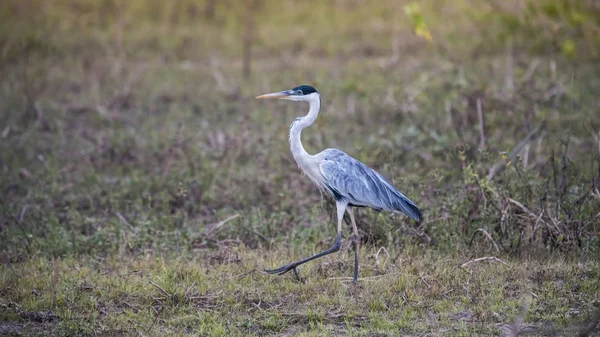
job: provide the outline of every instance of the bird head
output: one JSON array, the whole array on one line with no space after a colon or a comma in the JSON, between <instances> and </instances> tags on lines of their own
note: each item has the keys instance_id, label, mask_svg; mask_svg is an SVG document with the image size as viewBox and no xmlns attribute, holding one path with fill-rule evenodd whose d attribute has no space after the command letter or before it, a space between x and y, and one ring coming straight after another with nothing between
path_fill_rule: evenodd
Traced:
<instances>
[{"instance_id":1,"label":"bird head","mask_svg":"<svg viewBox=\"0 0 600 337\"><path fill-rule=\"evenodd\" d=\"M306 85L302 85L292 89L283 91L277 92L261 95L256 97L258 99L281 99L295 101L310 101L320 96L316 89L311 86Z\"/></svg>"}]
</instances>

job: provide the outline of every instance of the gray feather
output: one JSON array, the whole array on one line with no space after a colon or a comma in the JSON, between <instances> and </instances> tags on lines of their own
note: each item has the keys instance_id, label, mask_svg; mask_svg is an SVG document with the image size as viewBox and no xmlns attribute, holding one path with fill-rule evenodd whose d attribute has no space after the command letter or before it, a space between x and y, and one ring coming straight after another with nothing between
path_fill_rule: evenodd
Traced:
<instances>
[{"instance_id":1,"label":"gray feather","mask_svg":"<svg viewBox=\"0 0 600 337\"><path fill-rule=\"evenodd\" d=\"M343 199L348 201L349 205L369 207L380 210L395 211L403 212L416 221L420 221L422 214L416 205L409 199L399 192L381 175L364 164L345 153L336 149L327 149L318 155L320 161L319 168L324 179L324 186L332 195L337 200Z\"/></svg>"}]
</instances>

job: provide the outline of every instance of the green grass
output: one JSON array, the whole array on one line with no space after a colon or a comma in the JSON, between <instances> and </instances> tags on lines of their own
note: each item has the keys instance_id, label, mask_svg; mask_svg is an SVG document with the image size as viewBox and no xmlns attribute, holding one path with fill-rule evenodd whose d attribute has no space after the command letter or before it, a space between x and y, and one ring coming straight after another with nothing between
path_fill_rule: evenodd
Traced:
<instances>
[{"instance_id":1,"label":"green grass","mask_svg":"<svg viewBox=\"0 0 600 337\"><path fill-rule=\"evenodd\" d=\"M23 327L25 335L43 325L51 331L67 335L80 334L121 335L148 334L205 335L209 336L282 334L291 335L394 335L398 333L413 335L494 335L503 326L513 322L523 301L529 301L529 312L525 318L529 329L541 333L545 331L573 331L597 302L599 267L596 262L578 263L559 258L540 262L507 261L511 265L483 262L460 267L468 258L457 256L440 258L438 254L406 254L396 261L377 265L371 251L362 254L360 286L351 285L352 253L346 252L308 265L300 270L306 283L297 282L291 274L275 278L259 270L299 257L281 248L268 252L236 246L209 252L194 251L180 256L151 254L134 257L44 259L36 257L16 266L6 265L2 268L3 279L0 290L7 301L3 305L2 320ZM29 322L34 313L52 311L46 322Z\"/></svg>"},{"instance_id":2,"label":"green grass","mask_svg":"<svg viewBox=\"0 0 600 337\"><path fill-rule=\"evenodd\" d=\"M28 335L433 335L500 335L502 327L523 318L523 332L535 335L573 334L598 305L600 126L597 116L600 69L596 54L600 43L589 33L597 28L598 6L579 3L550 2L518 12L519 3L420 1L422 18L434 37L432 42L417 37L401 2L321 1L259 1L253 6L218 0L212 17L204 2L184 0L168 3L147 0L115 1L57 1L46 4L36 1L5 1L0 4L0 217L0 334ZM347 250L303 266L304 285L288 275L277 277L260 272L326 248L334 236L335 208L298 170L288 149L288 125L307 108L300 103L255 101L255 95L300 85L313 84L322 95L322 111L315 125L303 132L303 141L310 154L335 146L383 173L424 211L424 221L418 225L404 217L362 210L356 215L362 238L360 287L351 287L352 252ZM244 38L252 41L250 77L244 76ZM494 255L510 265L486 261L460 267L465 261ZM479 103L483 118L485 143L481 142Z\"/></svg>"}]
</instances>

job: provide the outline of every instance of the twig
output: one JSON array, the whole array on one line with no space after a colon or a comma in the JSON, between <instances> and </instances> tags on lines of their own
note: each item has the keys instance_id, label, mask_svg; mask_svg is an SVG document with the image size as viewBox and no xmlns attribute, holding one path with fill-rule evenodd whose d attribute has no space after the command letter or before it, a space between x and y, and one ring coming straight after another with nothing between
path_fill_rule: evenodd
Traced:
<instances>
[{"instance_id":1,"label":"twig","mask_svg":"<svg viewBox=\"0 0 600 337\"><path fill-rule=\"evenodd\" d=\"M482 109L482 103L481 98L477 98L476 104L480 130L480 142L479 149L482 150L485 148L486 141L485 134L485 124Z\"/></svg>"},{"instance_id":2,"label":"twig","mask_svg":"<svg viewBox=\"0 0 600 337\"><path fill-rule=\"evenodd\" d=\"M499 248L497 244L493 239L489 233L485 229L481 228L478 228L473 234L471 239L469 243L469 246L471 246L476 234L479 232L483 234L489 241L491 241L494 247L497 252L500 252Z\"/></svg>"},{"instance_id":3,"label":"twig","mask_svg":"<svg viewBox=\"0 0 600 337\"><path fill-rule=\"evenodd\" d=\"M510 98L513 96L515 86L514 83L514 64L513 49L513 45L512 40L509 39L506 44L506 75L505 82L506 88Z\"/></svg>"},{"instance_id":4,"label":"twig","mask_svg":"<svg viewBox=\"0 0 600 337\"><path fill-rule=\"evenodd\" d=\"M525 206L519 202L511 198L507 198L508 201L513 204L520 208L523 212L527 213L530 217L535 218L536 218L536 223L541 220L546 226L549 226L548 222L541 217L543 213L543 211L539 216L535 214ZM551 216L547 216L553 223L555 229L560 233L562 232L562 231L558 225Z\"/></svg>"},{"instance_id":5,"label":"twig","mask_svg":"<svg viewBox=\"0 0 600 337\"><path fill-rule=\"evenodd\" d=\"M376 264L378 267L380 263L378 257L381 251L384 251L386 254L386 258L383 263L382 267L384 267L387 262L390 258L390 255L388 251L385 247L381 247L377 252L375 256Z\"/></svg>"},{"instance_id":6,"label":"twig","mask_svg":"<svg viewBox=\"0 0 600 337\"><path fill-rule=\"evenodd\" d=\"M398 273L392 273L374 276L362 278L358 278L358 281L374 281L385 276L395 275L396 274L400 274L400 272L396 272ZM350 281L354 281L352 277L332 277L327 279L332 280Z\"/></svg>"},{"instance_id":7,"label":"twig","mask_svg":"<svg viewBox=\"0 0 600 337\"><path fill-rule=\"evenodd\" d=\"M155 319L151 325L146 332L147 333L152 330L152 329L158 320L160 315L161 315L164 308L164 306L161 306L160 309L160 311L158 311L153 307L152 307L155 311L156 315Z\"/></svg>"},{"instance_id":8,"label":"twig","mask_svg":"<svg viewBox=\"0 0 600 337\"><path fill-rule=\"evenodd\" d=\"M529 156L530 148L531 148L530 144L527 144L525 147L522 162L523 168L527 168L529 163Z\"/></svg>"},{"instance_id":9,"label":"twig","mask_svg":"<svg viewBox=\"0 0 600 337\"><path fill-rule=\"evenodd\" d=\"M461 265L461 268L464 268L470 264L477 262L486 261L492 261L501 263L509 267L511 266L502 260L496 257L480 257L482 258L477 258L466 262Z\"/></svg>"},{"instance_id":10,"label":"twig","mask_svg":"<svg viewBox=\"0 0 600 337\"><path fill-rule=\"evenodd\" d=\"M227 218L208 228L205 233L205 236L208 236L214 231L221 227L228 222L240 216L239 215L238 213Z\"/></svg>"},{"instance_id":11,"label":"twig","mask_svg":"<svg viewBox=\"0 0 600 337\"><path fill-rule=\"evenodd\" d=\"M595 198L600 199L600 192L596 187L593 192L592 193L592 194Z\"/></svg>"},{"instance_id":12,"label":"twig","mask_svg":"<svg viewBox=\"0 0 600 337\"><path fill-rule=\"evenodd\" d=\"M539 132L545 129L547 121L543 121L538 127L531 131L509 152L507 160L503 160L495 164L490 170L487 178L490 180L497 174L503 171L507 167L507 162L511 162L515 160L517 156L529 142L533 140Z\"/></svg>"},{"instance_id":13,"label":"twig","mask_svg":"<svg viewBox=\"0 0 600 337\"><path fill-rule=\"evenodd\" d=\"M523 75L520 80L520 82L528 82L532 77L535 71L539 65L540 63L540 59L538 58L534 58Z\"/></svg>"},{"instance_id":14,"label":"twig","mask_svg":"<svg viewBox=\"0 0 600 337\"><path fill-rule=\"evenodd\" d=\"M503 199L501 202L501 212L500 225L501 233L504 234L506 226L505 227L507 212L508 214L508 207L505 201Z\"/></svg>"},{"instance_id":15,"label":"twig","mask_svg":"<svg viewBox=\"0 0 600 337\"><path fill-rule=\"evenodd\" d=\"M260 310L265 310L259 306L262 304L262 297L261 299L260 293L256 294L258 295L259 301L258 303L254 303L254 301L252 301L252 305L253 305Z\"/></svg>"},{"instance_id":16,"label":"twig","mask_svg":"<svg viewBox=\"0 0 600 337\"><path fill-rule=\"evenodd\" d=\"M122 225L129 225L128 221L127 220L120 212L116 212L116 215L119 220L120 221Z\"/></svg>"},{"instance_id":17,"label":"twig","mask_svg":"<svg viewBox=\"0 0 600 337\"><path fill-rule=\"evenodd\" d=\"M525 206L519 202L511 198L507 198L507 200L511 203L515 205L530 216L536 218L537 218L537 216Z\"/></svg>"},{"instance_id":18,"label":"twig","mask_svg":"<svg viewBox=\"0 0 600 337\"><path fill-rule=\"evenodd\" d=\"M30 205L25 204L22 208L20 212L19 213L18 218L18 222L21 223L22 223L25 215L29 206Z\"/></svg>"},{"instance_id":19,"label":"twig","mask_svg":"<svg viewBox=\"0 0 600 337\"><path fill-rule=\"evenodd\" d=\"M554 151L553 149L552 152L551 157L550 159L552 163L553 177L553 179L554 189L556 193L558 189L557 180L556 170L557 172L556 165Z\"/></svg>"},{"instance_id":20,"label":"twig","mask_svg":"<svg viewBox=\"0 0 600 337\"><path fill-rule=\"evenodd\" d=\"M28 234L25 230L21 225L21 221L17 220L16 218L10 211L3 202L0 202L4 210L4 211L17 227L21 231L27 242L26 248L29 255L31 252L31 240Z\"/></svg>"},{"instance_id":21,"label":"twig","mask_svg":"<svg viewBox=\"0 0 600 337\"><path fill-rule=\"evenodd\" d=\"M431 285L427 282L423 276L423 273L419 273L419 277L422 283L423 282L425 284L428 289L432 288L431 287Z\"/></svg>"},{"instance_id":22,"label":"twig","mask_svg":"<svg viewBox=\"0 0 600 337\"><path fill-rule=\"evenodd\" d=\"M568 141L563 141L563 148L564 148L563 152L561 156L561 171L560 190L559 201L561 201L566 193L567 187L567 180L566 173L568 165L567 160L567 150L568 152L569 141L567 140ZM558 202L560 206L563 202Z\"/></svg>"},{"instance_id":23,"label":"twig","mask_svg":"<svg viewBox=\"0 0 600 337\"><path fill-rule=\"evenodd\" d=\"M248 229L250 232L256 235L260 238L266 242L264 243L269 243L269 239L259 232L253 229Z\"/></svg>"},{"instance_id":24,"label":"twig","mask_svg":"<svg viewBox=\"0 0 600 337\"><path fill-rule=\"evenodd\" d=\"M546 132L544 130L538 138L537 144L535 152L536 157L535 161L535 165L538 170L541 168L543 159L542 151L543 147L543 143L545 136Z\"/></svg>"},{"instance_id":25,"label":"twig","mask_svg":"<svg viewBox=\"0 0 600 337\"><path fill-rule=\"evenodd\" d=\"M151 284L162 292L165 296L169 297L173 296L167 292L161 287L152 281L149 281L150 283Z\"/></svg>"},{"instance_id":26,"label":"twig","mask_svg":"<svg viewBox=\"0 0 600 337\"><path fill-rule=\"evenodd\" d=\"M136 311L136 312L139 311L138 307L135 306L131 304L126 301L122 301L121 303L125 304L127 306L132 309Z\"/></svg>"},{"instance_id":27,"label":"twig","mask_svg":"<svg viewBox=\"0 0 600 337\"><path fill-rule=\"evenodd\" d=\"M540 220L542 220L542 217L544 213L544 211L542 210L536 220L534 224L533 229L531 235L532 238L534 238L536 233L538 224L539 224Z\"/></svg>"}]
</instances>

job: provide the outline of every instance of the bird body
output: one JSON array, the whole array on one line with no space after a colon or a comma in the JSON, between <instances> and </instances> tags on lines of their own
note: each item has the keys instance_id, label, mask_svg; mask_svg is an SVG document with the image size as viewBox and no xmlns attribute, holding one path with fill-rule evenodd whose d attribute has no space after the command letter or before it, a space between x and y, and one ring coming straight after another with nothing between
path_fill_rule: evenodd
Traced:
<instances>
[{"instance_id":1,"label":"bird body","mask_svg":"<svg viewBox=\"0 0 600 337\"><path fill-rule=\"evenodd\" d=\"M409 199L399 192L381 175L361 162L341 151L336 149L329 149L322 152L316 156L322 158L319 164L320 170L325 180L325 185L336 200L343 199L348 200L348 206L361 207L369 207L379 211L383 210L393 212L401 212L406 214L416 221L420 221L422 214L415 204Z\"/></svg>"},{"instance_id":2,"label":"bird body","mask_svg":"<svg viewBox=\"0 0 600 337\"><path fill-rule=\"evenodd\" d=\"M355 248L355 259L354 282L357 283L358 269L358 232L352 211L352 207L369 207L377 210L404 213L416 221L420 221L422 216L421 212L413 202L397 190L381 175L371 168L342 151L335 149L327 149L315 155L308 154L301 143L301 134L302 130L313 123L317 118L320 108L320 95L313 87L304 85L290 90L258 96L259 99L283 99L295 101L304 101L309 103L309 111L306 116L296 118L290 127L289 139L291 152L301 171L309 177L318 188L330 194L336 201L338 224L336 239L332 247L311 257L295 262L267 272L277 274L282 274L292 270L297 274L296 267L313 259L335 252L340 249L342 219L345 211L350 214L354 235L353 241Z\"/></svg>"}]
</instances>

